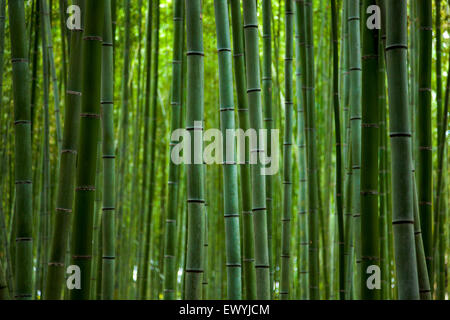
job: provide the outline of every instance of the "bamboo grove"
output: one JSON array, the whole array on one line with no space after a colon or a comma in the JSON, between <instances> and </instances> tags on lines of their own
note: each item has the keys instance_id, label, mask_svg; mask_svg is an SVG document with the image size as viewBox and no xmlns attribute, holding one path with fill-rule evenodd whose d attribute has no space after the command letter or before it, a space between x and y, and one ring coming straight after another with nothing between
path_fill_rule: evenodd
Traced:
<instances>
[{"instance_id":1,"label":"bamboo grove","mask_svg":"<svg viewBox=\"0 0 450 320\"><path fill-rule=\"evenodd\" d=\"M448 300L450 247L448 122L450 87L450 1L444 0L61 0L0 0L0 299L39 300L182 299L381 300Z\"/></svg>"}]
</instances>

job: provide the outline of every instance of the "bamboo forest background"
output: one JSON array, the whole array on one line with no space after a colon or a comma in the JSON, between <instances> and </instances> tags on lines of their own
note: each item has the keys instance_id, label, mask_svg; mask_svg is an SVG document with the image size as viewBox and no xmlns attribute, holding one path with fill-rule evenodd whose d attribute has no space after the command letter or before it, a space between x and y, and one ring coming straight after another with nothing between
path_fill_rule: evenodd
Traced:
<instances>
[{"instance_id":1,"label":"bamboo forest background","mask_svg":"<svg viewBox=\"0 0 450 320\"><path fill-rule=\"evenodd\" d=\"M450 10L448 0L410 0L273 0L185 0L0 0L0 243L0 299L448 299L449 226L448 121L450 38ZM275 175L261 176L259 164L176 165L170 160L171 134L177 127L195 131L194 120L203 121L203 128L280 129L278 150L265 150L269 154L279 153L279 170ZM79 5L82 17L81 26L69 28L67 23L76 12L70 5ZM376 12L366 9L379 4L381 29L367 27ZM80 274L81 289L77 285L76 274Z\"/></svg>"}]
</instances>

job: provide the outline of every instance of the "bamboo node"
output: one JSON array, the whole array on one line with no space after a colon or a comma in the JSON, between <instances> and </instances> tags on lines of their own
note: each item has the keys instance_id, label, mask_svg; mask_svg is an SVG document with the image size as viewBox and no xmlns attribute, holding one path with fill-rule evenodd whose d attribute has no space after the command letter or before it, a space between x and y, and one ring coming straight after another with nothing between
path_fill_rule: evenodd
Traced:
<instances>
[{"instance_id":1,"label":"bamboo node","mask_svg":"<svg viewBox=\"0 0 450 320\"><path fill-rule=\"evenodd\" d=\"M186 267L185 272L196 273L202 273L205 271L202 269L187 269Z\"/></svg>"},{"instance_id":2,"label":"bamboo node","mask_svg":"<svg viewBox=\"0 0 450 320\"><path fill-rule=\"evenodd\" d=\"M61 149L61 154L64 154L68 153L73 154L77 154L77 151L76 150L68 149L63 149L62 151Z\"/></svg>"},{"instance_id":3,"label":"bamboo node","mask_svg":"<svg viewBox=\"0 0 450 320\"><path fill-rule=\"evenodd\" d=\"M94 191L96 190L95 186L79 186L74 190L79 191Z\"/></svg>"},{"instance_id":4,"label":"bamboo node","mask_svg":"<svg viewBox=\"0 0 450 320\"><path fill-rule=\"evenodd\" d=\"M361 193L360 194L364 196L365 195L377 195L379 194L378 191L374 190L369 190L365 191L361 191Z\"/></svg>"},{"instance_id":5,"label":"bamboo node","mask_svg":"<svg viewBox=\"0 0 450 320\"><path fill-rule=\"evenodd\" d=\"M82 40L89 41L103 41L103 38L100 36L86 36L82 38L84 39Z\"/></svg>"},{"instance_id":6,"label":"bamboo node","mask_svg":"<svg viewBox=\"0 0 450 320\"><path fill-rule=\"evenodd\" d=\"M234 267L241 268L241 264L236 264L228 263L227 262L226 267Z\"/></svg>"},{"instance_id":7,"label":"bamboo node","mask_svg":"<svg viewBox=\"0 0 450 320\"><path fill-rule=\"evenodd\" d=\"M187 203L194 203L205 204L205 200L199 199L189 199L188 198Z\"/></svg>"},{"instance_id":8,"label":"bamboo node","mask_svg":"<svg viewBox=\"0 0 450 320\"><path fill-rule=\"evenodd\" d=\"M224 214L224 218L230 218L239 217L239 214Z\"/></svg>"},{"instance_id":9,"label":"bamboo node","mask_svg":"<svg viewBox=\"0 0 450 320\"><path fill-rule=\"evenodd\" d=\"M399 49L403 49L407 50L408 48L408 46L404 44L389 44L391 45L387 45L385 49L386 52L390 50Z\"/></svg>"},{"instance_id":10,"label":"bamboo node","mask_svg":"<svg viewBox=\"0 0 450 320\"><path fill-rule=\"evenodd\" d=\"M412 137L412 134L408 132L392 132L394 133L390 133L390 137L392 138L397 137Z\"/></svg>"},{"instance_id":11,"label":"bamboo node","mask_svg":"<svg viewBox=\"0 0 450 320\"><path fill-rule=\"evenodd\" d=\"M24 58L12 58L11 61L14 65L14 63L19 63L23 62L24 63L28 63L28 59Z\"/></svg>"},{"instance_id":12,"label":"bamboo node","mask_svg":"<svg viewBox=\"0 0 450 320\"><path fill-rule=\"evenodd\" d=\"M89 260L93 257L90 255L72 255L72 258L75 260Z\"/></svg>"},{"instance_id":13,"label":"bamboo node","mask_svg":"<svg viewBox=\"0 0 450 320\"><path fill-rule=\"evenodd\" d=\"M30 180L16 180L15 183L16 185L25 184L32 184L32 181Z\"/></svg>"},{"instance_id":14,"label":"bamboo node","mask_svg":"<svg viewBox=\"0 0 450 320\"><path fill-rule=\"evenodd\" d=\"M362 123L361 126L363 128L379 128L379 124L377 123Z\"/></svg>"},{"instance_id":15,"label":"bamboo node","mask_svg":"<svg viewBox=\"0 0 450 320\"><path fill-rule=\"evenodd\" d=\"M66 94L73 95L81 96L82 94L81 92L70 90L66 90Z\"/></svg>"},{"instance_id":16,"label":"bamboo node","mask_svg":"<svg viewBox=\"0 0 450 320\"><path fill-rule=\"evenodd\" d=\"M258 24L247 24L243 26L245 28L243 29L250 28L258 28Z\"/></svg>"},{"instance_id":17,"label":"bamboo node","mask_svg":"<svg viewBox=\"0 0 450 320\"><path fill-rule=\"evenodd\" d=\"M80 117L82 118L86 118L99 119L100 117L100 115L95 113L80 113Z\"/></svg>"},{"instance_id":18,"label":"bamboo node","mask_svg":"<svg viewBox=\"0 0 450 320\"><path fill-rule=\"evenodd\" d=\"M187 51L186 54L188 56L193 55L204 56L204 52L202 51Z\"/></svg>"},{"instance_id":19,"label":"bamboo node","mask_svg":"<svg viewBox=\"0 0 450 320\"><path fill-rule=\"evenodd\" d=\"M29 120L16 120L14 123L14 125L25 124L31 124L31 121Z\"/></svg>"}]
</instances>

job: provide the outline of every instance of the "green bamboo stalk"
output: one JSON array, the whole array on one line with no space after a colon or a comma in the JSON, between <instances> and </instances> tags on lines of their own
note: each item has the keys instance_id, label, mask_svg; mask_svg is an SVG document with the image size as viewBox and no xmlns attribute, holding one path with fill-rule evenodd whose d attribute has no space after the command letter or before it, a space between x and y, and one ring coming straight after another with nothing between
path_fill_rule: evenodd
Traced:
<instances>
[{"instance_id":1,"label":"green bamboo stalk","mask_svg":"<svg viewBox=\"0 0 450 320\"><path fill-rule=\"evenodd\" d=\"M113 68L113 44L112 33L111 10L111 0L105 0L105 15L103 31L102 58L102 81L101 94L102 116L102 142L103 174L103 196L102 219L102 300L109 300L113 298L114 285L115 251L115 160L114 137L114 127L113 114L114 98L113 89L114 85Z\"/></svg>"},{"instance_id":2,"label":"green bamboo stalk","mask_svg":"<svg viewBox=\"0 0 450 320\"><path fill-rule=\"evenodd\" d=\"M74 197L75 173L79 135L81 95L81 74L80 70L81 64L82 40L82 29L73 29L71 32L71 52L69 64L69 70L66 95L66 105L62 146L60 157L59 177L56 204L51 242L46 288L44 298L52 300L61 299L61 295L65 272L65 256L68 239L73 201ZM84 7L84 1L78 1L74 3L82 8Z\"/></svg>"},{"instance_id":3,"label":"green bamboo stalk","mask_svg":"<svg viewBox=\"0 0 450 320\"><path fill-rule=\"evenodd\" d=\"M32 56L32 65L31 88L31 100L30 104L31 112L31 119L32 123L31 130L32 134L34 129L33 122L35 118L35 107L37 95L37 85L38 81L37 76L38 62L39 50L40 30L40 1L36 1L36 5L34 17L33 21L34 25L33 31L34 35L33 44L33 50L31 54Z\"/></svg>"},{"instance_id":4,"label":"green bamboo stalk","mask_svg":"<svg viewBox=\"0 0 450 320\"><path fill-rule=\"evenodd\" d=\"M5 22L6 18L5 14L6 6L6 0L0 0L0 67L3 71L4 63L5 39ZM3 84L4 80L3 78L3 74L4 73L0 74L0 96L3 96ZM1 98L0 101L0 110L3 110L3 102Z\"/></svg>"},{"instance_id":5,"label":"green bamboo stalk","mask_svg":"<svg viewBox=\"0 0 450 320\"><path fill-rule=\"evenodd\" d=\"M359 280L361 271L360 266L361 249L360 234L361 201L360 192L361 160L361 78L362 74L361 63L361 47L360 24L360 3L357 1L351 1L349 5L348 23L349 33L349 52L350 92L350 103L351 149L352 184L351 199L352 213L353 219L349 226L352 230L352 235L346 240L348 248L351 245L350 238L354 238L357 271L353 273L359 275L355 278ZM354 285L356 297L359 297L360 286L356 284ZM350 277L349 273L346 277Z\"/></svg>"},{"instance_id":6,"label":"green bamboo stalk","mask_svg":"<svg viewBox=\"0 0 450 320\"><path fill-rule=\"evenodd\" d=\"M338 48L337 11L336 13L337 7L336 0L331 0L332 37L333 59L333 101L335 124L336 157L336 188L335 192L336 200L336 210L338 221L338 237L339 259L339 294L340 300L345 300L345 267L344 244L344 228L343 205L342 174L341 134L340 114L339 97L339 69Z\"/></svg>"},{"instance_id":7,"label":"green bamboo stalk","mask_svg":"<svg viewBox=\"0 0 450 320\"><path fill-rule=\"evenodd\" d=\"M32 172L31 163L32 159L31 154L31 119L29 95L28 64L24 2L11 0L8 2L9 14L9 24L11 32L11 53L13 86L14 108L15 143L15 188L16 192L15 207L16 212L15 251L15 291L14 295L16 299L23 300L31 299L32 295L32 283L33 269L32 250L33 246L32 239Z\"/></svg>"},{"instance_id":8,"label":"green bamboo stalk","mask_svg":"<svg viewBox=\"0 0 450 320\"><path fill-rule=\"evenodd\" d=\"M273 128L272 105L272 67L271 28L272 8L271 1L267 0L263 0L262 3L263 25L263 62L262 73L263 95L264 121L265 127L267 130L267 141L271 141L271 129ZM272 242L273 200L273 177L269 175L270 176L266 176L266 196L268 239L269 257L270 273L270 289L271 295L273 298L274 269L272 253ZM272 155L271 145L269 142L267 145L267 154Z\"/></svg>"},{"instance_id":9,"label":"green bamboo stalk","mask_svg":"<svg viewBox=\"0 0 450 320\"><path fill-rule=\"evenodd\" d=\"M436 92L437 114L436 118L437 130L438 160L438 165L439 167L439 156L441 149L445 147L441 138L443 128L442 100L442 53L441 24L441 0L435 0L435 7L436 13L435 17L436 41L436 62L435 66L436 70ZM436 185L436 195L433 216L435 220L435 228L436 232L433 233L433 255L435 258L439 255L438 246L440 245L439 240L439 236L441 228L440 212L439 210L441 199L438 195L442 193L439 188L441 183L438 179L442 179L442 174L439 168L436 174L438 181ZM437 274L440 267L439 263L434 263L434 269ZM433 284L435 279L430 279Z\"/></svg>"},{"instance_id":10,"label":"green bamboo stalk","mask_svg":"<svg viewBox=\"0 0 450 320\"><path fill-rule=\"evenodd\" d=\"M124 257L126 253L123 247L124 243L124 231L127 201L129 199L127 190L128 184L126 180L127 164L129 164L128 150L129 130L129 116L131 88L130 83L130 72L131 28L131 0L124 0L125 20L125 27L124 34L125 40L123 54L122 79L121 84L121 121L119 129L120 131L120 145L118 169L117 175L118 181L117 186L117 222L116 226L117 238L117 245L116 252L119 262L125 261ZM122 271L122 263L116 264L116 272L120 275ZM121 276L115 278L115 286L119 288Z\"/></svg>"},{"instance_id":11,"label":"green bamboo stalk","mask_svg":"<svg viewBox=\"0 0 450 320\"><path fill-rule=\"evenodd\" d=\"M97 148L100 120L101 80L101 52L104 17L104 1L87 1L85 7L85 27L83 36L82 59L82 96L80 118L80 127L77 176L76 181L72 243L72 264L80 266L81 288L70 290L70 300L89 299L90 283L92 244L93 214L95 194L95 180Z\"/></svg>"},{"instance_id":12,"label":"green bamboo stalk","mask_svg":"<svg viewBox=\"0 0 450 320\"><path fill-rule=\"evenodd\" d=\"M235 141L234 136L227 135L227 131L235 129L234 117L233 94L231 48L229 26L227 0L215 0L214 3L216 27L217 39L217 47L219 58L219 81L220 103L220 115L221 129L223 137L223 185L226 251L227 281L227 297L231 300L238 300L242 299L241 278L240 232L239 227L239 211L238 198L236 157L234 152L235 148ZM232 150L232 157L227 153Z\"/></svg>"},{"instance_id":13,"label":"green bamboo stalk","mask_svg":"<svg viewBox=\"0 0 450 320\"><path fill-rule=\"evenodd\" d=\"M50 183L50 173L49 134L49 85L50 83L48 71L50 66L49 63L49 56L47 52L43 52L43 61L42 65L43 69L43 96L44 130L42 148L42 163L40 197L39 233L37 265L38 266L37 273L35 280L35 289L36 293L39 292L39 297L41 300L44 292L44 282L46 278L46 274L47 268L46 264L48 260L46 243L47 245L47 220L49 215ZM47 44L45 36L42 33L42 47L45 48ZM41 30L44 33L44 29Z\"/></svg>"},{"instance_id":14,"label":"green bamboo stalk","mask_svg":"<svg viewBox=\"0 0 450 320\"><path fill-rule=\"evenodd\" d=\"M295 13L296 17L295 34L296 72L296 85L297 107L297 116L298 142L299 154L298 158L299 176L298 218L299 230L299 254L297 258L298 262L298 274L300 285L298 298L305 301L308 297L308 237L307 230L308 222L306 196L307 198L306 153L306 138L304 113L305 103L302 88L304 78L301 51L302 44L300 38L300 24L298 20L299 10L298 5L300 4L295 0Z\"/></svg>"},{"instance_id":15,"label":"green bamboo stalk","mask_svg":"<svg viewBox=\"0 0 450 320\"><path fill-rule=\"evenodd\" d=\"M180 182L178 178L179 170L178 166L170 160L168 186L169 184L165 240L164 255L164 299L168 300L172 300L176 299L176 283L177 275L176 254L177 234L176 230L177 224L178 195ZM171 133L179 128L182 106L182 60L184 37L184 2L181 0L175 0L173 7L173 18L174 30L173 49L172 72L171 101L172 112L171 123ZM170 153L171 153L175 142L171 141Z\"/></svg>"},{"instance_id":16,"label":"green bamboo stalk","mask_svg":"<svg viewBox=\"0 0 450 320\"><path fill-rule=\"evenodd\" d=\"M201 284L204 270L203 269L204 214L204 192L203 163L202 159L198 159L203 153L203 145L201 137L203 130L204 77L203 54L203 39L201 1L195 0L186 2L187 65L187 93L186 128L190 133L190 139L191 147L189 151L191 158L191 164L186 165L187 172L188 206L187 247L185 277L185 299L197 300L202 298L202 288Z\"/></svg>"},{"instance_id":17,"label":"green bamboo stalk","mask_svg":"<svg viewBox=\"0 0 450 320\"><path fill-rule=\"evenodd\" d=\"M439 242L440 249L438 252L439 258L442 262L435 263L441 268L446 268L442 263L443 255L445 255L444 237L445 233L444 222L446 211L444 207L446 198L441 196L445 193L445 188L447 180L444 174L446 166L444 162L445 155L447 151L447 142L446 138L448 125L448 114L450 90L450 76L447 76L446 90L445 95L444 107L440 133L438 141L438 160L436 194L436 214L439 222L435 232L438 233L436 242ZM438 282L440 291L438 292L441 300L442 298L443 283ZM450 73L450 61L448 69Z\"/></svg>"},{"instance_id":18,"label":"green bamboo stalk","mask_svg":"<svg viewBox=\"0 0 450 320\"><path fill-rule=\"evenodd\" d=\"M243 266L243 289L245 299L251 300L256 298L256 290L254 250L254 240L253 213L251 209L252 203L249 158L249 149L247 144L244 149L239 152L244 152L246 163L239 163L240 175L240 186L242 209L243 248L242 254ZM243 33L240 0L231 0L231 7L232 27L234 70L237 98L238 120L238 127L246 132L250 126L249 122L248 101L246 91L246 82ZM266 117L269 118L266 112Z\"/></svg>"},{"instance_id":19,"label":"green bamboo stalk","mask_svg":"<svg viewBox=\"0 0 450 320\"><path fill-rule=\"evenodd\" d=\"M416 175L418 190L419 209L425 254L427 261L427 267L430 279L433 279L432 275L433 271L432 266L432 227L433 223L432 210L432 145L431 122L431 66L432 44L432 1L426 0L418 0L419 40L419 46L418 87L418 108L416 129L417 133L418 145L416 171Z\"/></svg>"},{"instance_id":20,"label":"green bamboo stalk","mask_svg":"<svg viewBox=\"0 0 450 320\"><path fill-rule=\"evenodd\" d=\"M419 288L414 237L414 220L412 168L411 135L408 106L407 56L407 0L393 2L387 1L387 21L386 60L387 64L390 117L390 136L392 152L393 219L392 220L394 236L395 254L399 299L419 299Z\"/></svg>"},{"instance_id":21,"label":"green bamboo stalk","mask_svg":"<svg viewBox=\"0 0 450 320\"><path fill-rule=\"evenodd\" d=\"M369 288L367 284L368 276L368 268L373 265L379 266L378 196L378 146L379 142L378 107L378 50L379 30L366 28L365 23L369 18L369 14L366 9L371 5L375 5L375 0L366 0L363 2L362 53L362 89L361 160L361 266L361 298L365 300L379 299L379 290Z\"/></svg>"},{"instance_id":22,"label":"green bamboo stalk","mask_svg":"<svg viewBox=\"0 0 450 320\"><path fill-rule=\"evenodd\" d=\"M292 73L293 53L293 17L294 13L292 0L285 1L285 125L283 155L284 166L283 177L284 190L283 195L283 213L281 221L282 227L281 265L281 279L280 296L282 300L288 300L290 297L290 251L291 229L290 223L292 212L292 152L293 110L293 77Z\"/></svg>"},{"instance_id":23,"label":"green bamboo stalk","mask_svg":"<svg viewBox=\"0 0 450 320\"><path fill-rule=\"evenodd\" d=\"M138 237L137 251L138 267L137 296L140 300L140 289L144 275L143 265L143 259L142 259L144 247L143 241L146 228L146 220L148 207L146 205L147 184L148 176L147 172L148 172L149 147L150 129L150 104L151 82L151 70L152 48L152 10L153 6L151 2L148 2L147 13L146 44L145 52L146 70L145 89L144 114L143 159L142 169L143 175L141 189L141 205L140 205L142 212L139 217L138 222L137 239ZM114 33L114 27L113 29L113 35Z\"/></svg>"},{"instance_id":24,"label":"green bamboo stalk","mask_svg":"<svg viewBox=\"0 0 450 320\"><path fill-rule=\"evenodd\" d=\"M95 195L94 214L93 235L93 255L91 271L92 276L91 279L91 288L90 299L97 300L101 300L102 278L102 229L101 225L102 217L102 202L103 180L103 167L101 155L102 155L102 140L100 137L97 146L97 156L96 177L95 184L96 188Z\"/></svg>"},{"instance_id":25,"label":"green bamboo stalk","mask_svg":"<svg viewBox=\"0 0 450 320\"><path fill-rule=\"evenodd\" d=\"M0 204L0 228L2 236L2 240L1 238L3 252L5 259L5 274L7 287L8 297L12 298L14 294L12 269L10 248L11 246L7 239L8 231L6 225L5 213L3 209L3 197L1 197ZM1 168L2 177L6 177L7 158L6 151L2 154L2 170ZM5 181L0 182L0 189L2 196L5 192ZM6 138L6 134L4 137Z\"/></svg>"},{"instance_id":26,"label":"green bamboo stalk","mask_svg":"<svg viewBox=\"0 0 450 320\"><path fill-rule=\"evenodd\" d=\"M8 283L7 285L6 275L5 277L6 272L2 262L0 262L0 300L9 300Z\"/></svg>"},{"instance_id":27,"label":"green bamboo stalk","mask_svg":"<svg viewBox=\"0 0 450 320\"><path fill-rule=\"evenodd\" d=\"M151 116L152 127L150 147L151 152L150 165L150 183L148 204L150 204L147 214L146 230L145 247L144 245L143 276L141 290L141 295L142 299L146 299L148 278L148 272L147 270L149 265L150 255L149 247L151 239L151 233L153 209L153 202L155 191L155 178L156 166L155 162L157 134L156 128L157 112L158 105L157 102L158 74L159 35L159 17L160 13L159 4L159 0L155 4L156 13L155 40L155 45L153 53L154 54L153 58L154 64L153 70L152 93L152 118Z\"/></svg>"},{"instance_id":28,"label":"green bamboo stalk","mask_svg":"<svg viewBox=\"0 0 450 320\"><path fill-rule=\"evenodd\" d=\"M49 69L51 73L51 77L53 90L54 102L54 109L56 122L56 134L57 140L58 150L61 150L62 140L60 118L60 111L59 104L60 104L58 88L54 56L52 35L51 30L50 18L50 14L48 5L47 0L40 0L40 5L42 17L41 17L43 24L43 33L42 37L45 38L45 42L46 46L42 49L47 51L49 65Z\"/></svg>"},{"instance_id":29,"label":"green bamboo stalk","mask_svg":"<svg viewBox=\"0 0 450 320\"><path fill-rule=\"evenodd\" d=\"M305 0L303 3L303 15L305 35L306 73L306 79L304 88L306 96L306 116L305 129L307 133L307 157L308 179L309 184L308 191L308 209L309 217L308 221L309 247L309 291L310 299L314 300L318 300L320 296L319 293L319 232L318 187L316 141L315 106L315 94L314 85L315 81L314 68L314 51L313 28L313 13L312 2Z\"/></svg>"},{"instance_id":30,"label":"green bamboo stalk","mask_svg":"<svg viewBox=\"0 0 450 320\"><path fill-rule=\"evenodd\" d=\"M419 291L421 300L431 300L431 295L430 282L428 276L426 261L423 244L421 227L420 225L419 210L417 198L417 189L414 174L412 174L413 183L414 209L414 228L416 255L417 264L418 280Z\"/></svg>"},{"instance_id":31,"label":"green bamboo stalk","mask_svg":"<svg viewBox=\"0 0 450 320\"><path fill-rule=\"evenodd\" d=\"M379 52L384 53L379 55L379 75L378 79L379 91L378 103L379 107L379 127L380 141L378 158L379 156L379 172L380 176L379 181L379 193L380 197L379 206L379 228L380 246L381 292L381 299L386 300L390 300L389 275L389 265L390 263L388 253L388 224L387 220L388 216L387 195L387 164L388 160L387 149L387 130L386 125L387 119L386 88L386 77L385 56L384 52L386 37L382 35L383 41L379 41ZM385 29L383 26L383 32Z\"/></svg>"},{"instance_id":32,"label":"green bamboo stalk","mask_svg":"<svg viewBox=\"0 0 450 320\"><path fill-rule=\"evenodd\" d=\"M257 299L270 299L270 282L267 229L266 202L265 177L261 173L262 166L259 161L251 165L252 187L252 210L254 215L253 219L255 234L255 258L256 280L256 295ZM245 50L247 83L247 90L249 106L250 127L258 132L262 127L261 95L259 58L257 9L255 0L243 0ZM264 154L259 136L256 150L250 150L251 156L255 155Z\"/></svg>"}]
</instances>

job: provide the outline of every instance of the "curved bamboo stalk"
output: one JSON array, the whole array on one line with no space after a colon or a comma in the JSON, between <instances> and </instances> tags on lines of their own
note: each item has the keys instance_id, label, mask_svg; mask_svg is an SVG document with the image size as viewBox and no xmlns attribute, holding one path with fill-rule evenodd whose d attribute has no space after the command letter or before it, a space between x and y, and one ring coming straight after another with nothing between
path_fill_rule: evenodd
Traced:
<instances>
[{"instance_id":1,"label":"curved bamboo stalk","mask_svg":"<svg viewBox=\"0 0 450 320\"><path fill-rule=\"evenodd\" d=\"M344 244L344 228L343 205L342 174L341 134L340 114L339 97L339 70L338 47L337 7L336 0L331 0L332 35L333 67L333 101L335 125L336 157L336 189L335 193L336 199L336 210L338 222L338 237L339 259L339 296L341 300L345 300L345 267Z\"/></svg>"},{"instance_id":2,"label":"curved bamboo stalk","mask_svg":"<svg viewBox=\"0 0 450 320\"><path fill-rule=\"evenodd\" d=\"M431 76L432 42L432 1L428 0L418 0L417 4L419 25L419 51L418 82L418 105L416 121L417 121L416 127L418 143L417 159L416 164L416 175L418 190L419 209L425 254L427 261L427 267L430 279L433 279L432 274L432 227L433 223L432 210L432 144L431 121Z\"/></svg>"},{"instance_id":3,"label":"curved bamboo stalk","mask_svg":"<svg viewBox=\"0 0 450 320\"><path fill-rule=\"evenodd\" d=\"M61 294L64 280L65 270L65 255L67 246L74 195L75 177L79 134L81 95L81 74L79 71L81 66L82 38L83 33L81 29L71 29L71 52L69 64L69 71L66 95L66 105L62 148L60 156L60 168L53 228L52 232L51 245L46 287L44 298L52 300L61 299ZM79 0L74 4L84 8L84 0Z\"/></svg>"}]
</instances>

